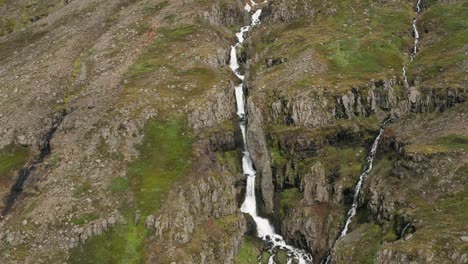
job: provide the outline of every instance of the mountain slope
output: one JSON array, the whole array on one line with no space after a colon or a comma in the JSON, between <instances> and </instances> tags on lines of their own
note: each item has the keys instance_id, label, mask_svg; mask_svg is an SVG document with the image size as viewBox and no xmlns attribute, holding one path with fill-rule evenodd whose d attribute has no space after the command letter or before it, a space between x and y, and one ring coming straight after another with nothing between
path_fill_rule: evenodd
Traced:
<instances>
[{"instance_id":1,"label":"mountain slope","mask_svg":"<svg viewBox=\"0 0 468 264\"><path fill-rule=\"evenodd\" d=\"M0 0L0 207L0 263L248 263L267 262L271 254L257 237L252 219L238 210L244 198L246 176L242 175L242 136L238 126L234 88L239 81L229 68L230 48L240 27L250 23L250 14L243 8L248 1L234 0L209 1L199 0L126 0L22 1ZM467 40L468 6L465 1L423 1L417 25L420 36L416 58L407 66L408 86L401 74L413 47L412 22L416 15L414 1L347 1L273 0L255 5L262 8L261 24L253 28L237 53L245 79L246 107L248 116L247 141L257 173L257 205L261 216L268 218L288 243L311 252L317 264L329 254L333 263L468 263L466 199L467 171ZM358 178L381 123L389 118L373 167L361 190L357 215L351 224L349 234L338 241ZM287 263L287 256L282 251L272 257L276 263Z\"/></svg>"}]
</instances>

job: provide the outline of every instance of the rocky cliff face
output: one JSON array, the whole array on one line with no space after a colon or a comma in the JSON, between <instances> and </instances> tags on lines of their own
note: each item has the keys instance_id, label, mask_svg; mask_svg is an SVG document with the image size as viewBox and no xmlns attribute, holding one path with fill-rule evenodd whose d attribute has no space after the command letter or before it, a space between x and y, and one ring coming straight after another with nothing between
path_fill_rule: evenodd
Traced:
<instances>
[{"instance_id":1,"label":"rocky cliff face","mask_svg":"<svg viewBox=\"0 0 468 264\"><path fill-rule=\"evenodd\" d=\"M343 225L345 213L351 201L354 185L360 173L367 150L362 148L369 146L380 122L386 118L392 119L398 127L406 126L419 116L440 116L453 107L466 101L466 82L456 83L457 78L440 77L442 81L436 85L426 77L415 77L409 86L405 86L401 78L392 74L393 69L384 70L386 77L362 69L362 76L366 75L367 81L354 75L353 57L362 50L347 46L354 54L345 53L343 58L338 59L343 43L333 39L344 31L347 37L361 34L350 29L362 23L344 9L346 4L328 3L315 4L305 1L271 1L264 14L263 21L268 24L252 38L250 67L251 71L250 102L256 105L250 109L262 109L263 126L256 125L251 127L266 136L273 176L275 209L278 225L290 242L313 252L316 259L321 259L333 245ZM335 263L364 262L390 263L417 258L422 262L435 261L437 248L428 253L420 249L417 254L395 253L388 248L401 248L399 240L391 247L392 236L398 237L409 220L400 214L395 215L401 206L411 203L414 196L398 199L401 189L390 184L380 175L372 174L361 205L364 209L359 212L355 232L336 243L336 249L331 253ZM407 179L400 181L412 186L422 186L413 179L415 173L441 179L444 171L457 172L460 166L446 167L450 164L465 164L464 151L460 150L459 162L449 157L444 165L432 160L425 163L422 157L417 158L403 150L408 143L391 141L396 150L383 146L382 155L398 155L414 161L397 161L392 172ZM317 41L312 39L322 27L326 19L341 21L342 15L348 18L342 28L331 34L325 32ZM446 134L455 133L463 141L467 131L451 130L439 120L423 129L446 129ZM402 3L361 6L364 15L385 8L401 8ZM462 251L458 247L448 255L439 256L438 261L461 261ZM359 251L360 243L370 243L373 248L361 254L352 252ZM378 242L365 240L369 236L377 236L390 246L378 246ZM411 223L408 232L418 232L418 227ZM360 63L374 63L370 57L366 60L361 57ZM375 225L367 230L364 226L367 221ZM458 72L462 69L454 65L450 71ZM421 61L428 55L421 51ZM262 145L257 151L267 153ZM392 128L388 128L387 136L391 137ZM353 7L352 14L362 12ZM458 4L436 8L452 8ZM366 35L367 44L373 36ZM460 238L454 237L450 240L460 242ZM427 137L420 141L426 142L432 140ZM456 107L455 114L463 111ZM399 25L391 29L397 32ZM428 14L425 24L431 19ZM446 182L457 182L451 178ZM310 58L304 54L314 54ZM264 157L260 163L265 164Z\"/></svg>"},{"instance_id":2,"label":"rocky cliff face","mask_svg":"<svg viewBox=\"0 0 468 264\"><path fill-rule=\"evenodd\" d=\"M240 213L239 207L244 197L245 177L241 176L242 139L237 124L234 90L237 80L229 68L229 48L235 41L234 31L250 22L243 1L160 0L140 1L134 0L17 1L0 1L0 211L0 263L268 263L269 254L256 236L252 220ZM256 5L263 8L261 24L253 29L237 53L246 78L247 140L258 175L256 184L259 214L268 217L287 242L312 253L317 263L330 252L333 263L467 263L466 241L467 127L466 32L467 6L464 1L425 2L417 24L420 35L417 57L407 66L408 86L403 80L401 69L406 64L414 42L411 23L415 15L413 1L340 1L273 0ZM358 212L346 237L337 240L352 200L354 187L381 122L387 118L391 120L385 131L374 166L360 194ZM287 263L287 257L279 253L274 258L277 263Z\"/></svg>"},{"instance_id":3,"label":"rocky cliff face","mask_svg":"<svg viewBox=\"0 0 468 264\"><path fill-rule=\"evenodd\" d=\"M43 140L52 124L54 113L64 111L66 115L50 141L51 153L42 160L20 188L22 190L11 209L1 220L1 263L39 263L52 262L89 263L104 262L123 263L147 261L151 262L212 263L224 260L231 262L238 251L245 229L245 221L238 209L239 156L236 150L237 135L233 125L235 114L234 96L231 90L234 77L225 69L232 36L227 28L244 24L243 2L229 1L210 4L194 1L175 2L161 1L141 2L137 1L72 1L63 7L59 6L21 30L4 36L1 41L1 77L2 81L0 128L0 148L5 149L1 157L1 196L6 199L22 166L39 156ZM7 10L34 11L25 3L1 3ZM5 158L15 155L15 160Z\"/></svg>"}]
</instances>

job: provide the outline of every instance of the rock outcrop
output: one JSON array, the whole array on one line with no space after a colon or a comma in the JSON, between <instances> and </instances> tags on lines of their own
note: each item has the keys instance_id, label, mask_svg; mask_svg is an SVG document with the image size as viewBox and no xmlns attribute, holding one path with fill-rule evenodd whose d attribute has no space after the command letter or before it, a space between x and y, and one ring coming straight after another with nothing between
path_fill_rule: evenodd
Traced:
<instances>
[{"instance_id":1,"label":"rock outcrop","mask_svg":"<svg viewBox=\"0 0 468 264\"><path fill-rule=\"evenodd\" d=\"M320 162L316 162L310 169L309 173L306 173L302 178L301 186L301 190L303 193L303 199L302 201L305 206L310 206L317 203L330 202L330 196L327 187L326 179L325 174L325 168Z\"/></svg>"},{"instance_id":2,"label":"rock outcrop","mask_svg":"<svg viewBox=\"0 0 468 264\"><path fill-rule=\"evenodd\" d=\"M247 128L247 137L248 147L251 153L254 164L259 175L260 182L257 188L259 188L266 212L271 213L273 209L273 198L274 190L270 160L267 142L265 132L263 127L264 121L262 110L251 96L247 101L247 111L249 114L249 122Z\"/></svg>"}]
</instances>

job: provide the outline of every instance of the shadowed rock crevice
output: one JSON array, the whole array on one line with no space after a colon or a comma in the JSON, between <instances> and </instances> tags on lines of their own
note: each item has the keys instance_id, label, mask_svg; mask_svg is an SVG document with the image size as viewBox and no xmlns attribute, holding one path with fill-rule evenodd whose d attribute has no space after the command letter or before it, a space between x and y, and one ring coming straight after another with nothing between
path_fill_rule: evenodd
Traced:
<instances>
[{"instance_id":1,"label":"shadowed rock crevice","mask_svg":"<svg viewBox=\"0 0 468 264\"><path fill-rule=\"evenodd\" d=\"M51 127L47 130L41 144L39 148L39 152L38 156L24 167L19 170L17 174L17 178L15 184L11 187L11 191L5 199L5 206L2 210L0 215L0 219L3 219L13 207L16 201L19 197L23 191L23 187L26 181L30 175L50 154L52 149L50 144L53 137L55 133L59 127L62 123L67 113L64 109L53 116L52 120Z\"/></svg>"}]
</instances>

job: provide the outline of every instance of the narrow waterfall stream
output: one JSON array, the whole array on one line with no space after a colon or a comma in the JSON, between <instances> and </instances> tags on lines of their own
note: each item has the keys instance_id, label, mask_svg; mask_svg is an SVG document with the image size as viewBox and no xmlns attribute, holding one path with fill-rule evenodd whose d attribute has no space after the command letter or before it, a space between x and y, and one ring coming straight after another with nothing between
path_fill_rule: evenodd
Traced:
<instances>
[{"instance_id":1,"label":"narrow waterfall stream","mask_svg":"<svg viewBox=\"0 0 468 264\"><path fill-rule=\"evenodd\" d=\"M417 0L416 4L415 5L416 18L413 20L412 25L412 29L414 38L414 42L413 47L410 54L410 60L403 68L403 73L404 83L407 88L409 86L407 78L407 67L408 67L410 63L412 63L416 56L418 50L419 36L419 32L417 28L417 21L418 21L420 17L422 0Z\"/></svg>"},{"instance_id":2,"label":"narrow waterfall stream","mask_svg":"<svg viewBox=\"0 0 468 264\"><path fill-rule=\"evenodd\" d=\"M399 239L403 238L406 232L406 230L410 227L411 223L407 223L404 227L399 235L398 239L399 237Z\"/></svg>"},{"instance_id":3,"label":"narrow waterfall stream","mask_svg":"<svg viewBox=\"0 0 468 264\"><path fill-rule=\"evenodd\" d=\"M367 177L372 169L377 150L379 145L380 139L385 129L385 125L389 121L387 120L382 123L382 124L378 134L374 141L369 154L366 159L366 163L364 169L362 173L359 177L358 183L356 185L354 189L353 201L352 205L347 214L347 218L343 229L338 239L343 238L347 234L349 229L349 225L351 224L352 220L356 214L358 205L358 200L361 189L364 182ZM332 247L327 255L321 263L325 263L326 264L331 263L331 252L334 246L334 242Z\"/></svg>"},{"instance_id":4,"label":"narrow waterfall stream","mask_svg":"<svg viewBox=\"0 0 468 264\"><path fill-rule=\"evenodd\" d=\"M347 234L349 226L356 213L358 205L358 200L361 189L364 181L372 169L374 160L381 137L385 129L385 121L381 127L378 135L374 141L370 152L368 156L367 156L365 168L362 174L360 175L359 180L355 187L352 206L347 214L347 219L344 227L339 238L343 237Z\"/></svg>"},{"instance_id":5,"label":"narrow waterfall stream","mask_svg":"<svg viewBox=\"0 0 468 264\"><path fill-rule=\"evenodd\" d=\"M243 172L247 177L247 182L245 199L241 207L241 212L250 214L255 222L257 227L257 233L260 238L269 245L272 255L269 259L269 264L274 264L275 250L285 250L288 254L289 258L288 263L292 263L293 259L302 264L312 263L312 256L303 250L294 247L287 244L281 235L277 234L268 219L258 216L255 192L255 188L256 172L253 166L248 146L246 135L246 129L247 119L245 107L245 97L243 89L244 83L244 75L239 72L239 64L237 56L237 48L241 46L244 40L244 34L248 32L253 27L260 23L260 16L262 11L260 8L255 10L251 17L251 24L247 26L242 27L236 35L238 42L231 47L230 58L230 67L235 74L243 82L235 87L235 92L237 108L237 114L240 119L239 125L242 133L244 147L242 160L243 168ZM257 4L251 0L251 4L247 3L245 7L246 11L250 12Z\"/></svg>"}]
</instances>

